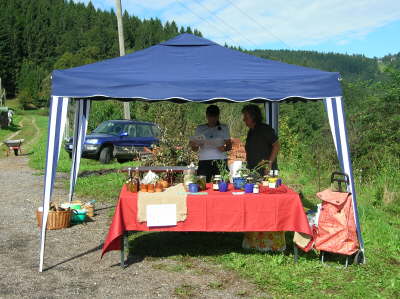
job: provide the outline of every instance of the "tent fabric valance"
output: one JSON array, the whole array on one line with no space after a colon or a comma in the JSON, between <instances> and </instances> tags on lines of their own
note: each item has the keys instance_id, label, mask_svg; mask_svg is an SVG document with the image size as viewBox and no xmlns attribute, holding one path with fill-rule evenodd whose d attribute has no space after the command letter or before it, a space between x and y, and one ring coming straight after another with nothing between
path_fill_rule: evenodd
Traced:
<instances>
[{"instance_id":1,"label":"tent fabric valance","mask_svg":"<svg viewBox=\"0 0 400 299\"><path fill-rule=\"evenodd\" d=\"M321 100L328 97L342 96L339 73L323 71L284 63L257 57L221 46L209 40L189 34L182 34L173 39L140 51L123 56L65 70L55 70L52 74L52 95L67 97L74 99L85 98L99 99L110 98L125 100L141 100L145 101L164 100L175 102L183 102L188 101L199 102L221 100L236 102L251 101L261 102L272 101L283 101L292 99L316 99Z\"/></svg>"}]
</instances>

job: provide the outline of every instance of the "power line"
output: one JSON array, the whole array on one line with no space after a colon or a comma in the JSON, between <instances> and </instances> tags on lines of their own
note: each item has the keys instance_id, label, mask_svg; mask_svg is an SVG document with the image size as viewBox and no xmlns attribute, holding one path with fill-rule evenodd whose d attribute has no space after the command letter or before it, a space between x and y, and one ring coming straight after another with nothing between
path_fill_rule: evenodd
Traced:
<instances>
[{"instance_id":1,"label":"power line","mask_svg":"<svg viewBox=\"0 0 400 299\"><path fill-rule=\"evenodd\" d=\"M202 3L195 0L195 1L198 5L202 7L206 10L213 16L221 21L226 26L230 28L241 36L256 47L257 47L256 43L253 42L246 37L242 35L242 33L235 28L228 24L221 18L216 15L212 14L214 13L202 4Z\"/></svg>"},{"instance_id":2,"label":"power line","mask_svg":"<svg viewBox=\"0 0 400 299\"><path fill-rule=\"evenodd\" d=\"M188 10L194 15L205 22L209 23L212 26L220 32L225 37L226 37L226 33L218 28L218 27L209 21L198 14L196 13L187 6L182 2L179 0L176 1L185 9ZM233 44L235 44L235 40L234 42L229 36L228 39L230 39Z\"/></svg>"},{"instance_id":3,"label":"power line","mask_svg":"<svg viewBox=\"0 0 400 299\"><path fill-rule=\"evenodd\" d=\"M293 48L290 46L277 36L271 31L260 23L259 22L244 11L231 1L229 0L226 1L229 3L255 23L261 28L264 30L266 30L271 35L278 40L287 47L289 48Z\"/></svg>"}]
</instances>

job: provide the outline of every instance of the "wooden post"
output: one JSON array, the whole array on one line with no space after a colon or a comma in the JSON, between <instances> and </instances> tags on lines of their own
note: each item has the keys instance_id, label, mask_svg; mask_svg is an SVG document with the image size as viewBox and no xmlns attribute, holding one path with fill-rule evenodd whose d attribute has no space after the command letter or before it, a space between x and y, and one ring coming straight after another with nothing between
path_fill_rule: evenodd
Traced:
<instances>
[{"instance_id":1,"label":"wooden post","mask_svg":"<svg viewBox=\"0 0 400 299\"><path fill-rule=\"evenodd\" d=\"M120 56L124 56L125 54L124 37L123 26L122 17L121 0L115 0L116 6L116 12L118 28L118 34L119 42ZM124 119L130 119L130 107L129 102L125 102L123 103L124 111Z\"/></svg>"}]
</instances>

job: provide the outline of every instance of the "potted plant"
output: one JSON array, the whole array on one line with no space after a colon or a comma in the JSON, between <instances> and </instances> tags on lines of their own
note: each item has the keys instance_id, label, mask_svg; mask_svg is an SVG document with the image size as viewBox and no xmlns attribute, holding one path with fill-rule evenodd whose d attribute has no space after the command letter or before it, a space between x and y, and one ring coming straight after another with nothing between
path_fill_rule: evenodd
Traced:
<instances>
[{"instance_id":1,"label":"potted plant","mask_svg":"<svg viewBox=\"0 0 400 299\"><path fill-rule=\"evenodd\" d=\"M252 189L255 183L262 180L262 175L260 175L259 170L266 167L269 163L269 161L267 160L262 160L252 169L248 169L246 164L244 162L242 166L238 171L241 177L235 178L234 177L234 181L235 189L246 189L248 193L250 193L250 189ZM246 184L248 184L247 189L246 188Z\"/></svg>"},{"instance_id":2,"label":"potted plant","mask_svg":"<svg viewBox=\"0 0 400 299\"><path fill-rule=\"evenodd\" d=\"M225 192L228 190L229 174L230 176L229 170L228 170L224 161L218 161L217 164L221 178L221 182L219 184L219 191L221 192Z\"/></svg>"},{"instance_id":3,"label":"potted plant","mask_svg":"<svg viewBox=\"0 0 400 299\"><path fill-rule=\"evenodd\" d=\"M246 179L250 174L251 171L246 167L246 163L244 161L241 167L238 171L239 177L234 177L233 180L233 184L235 189L244 189L244 185L246 184Z\"/></svg>"}]
</instances>

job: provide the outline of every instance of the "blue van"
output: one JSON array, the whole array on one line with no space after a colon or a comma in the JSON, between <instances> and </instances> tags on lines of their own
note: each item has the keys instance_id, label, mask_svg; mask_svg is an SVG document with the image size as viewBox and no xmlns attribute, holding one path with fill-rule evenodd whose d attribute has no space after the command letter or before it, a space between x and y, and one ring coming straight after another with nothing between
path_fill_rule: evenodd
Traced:
<instances>
[{"instance_id":1,"label":"blue van","mask_svg":"<svg viewBox=\"0 0 400 299\"><path fill-rule=\"evenodd\" d=\"M92 133L87 135L85 141L83 148L82 157L99 160L102 164L108 164L114 157L121 163L131 160L139 155L147 154L144 149L145 147L149 148L159 143L160 130L158 126L154 123L129 120L109 120L101 123ZM72 137L65 145L66 150L72 157Z\"/></svg>"}]
</instances>

